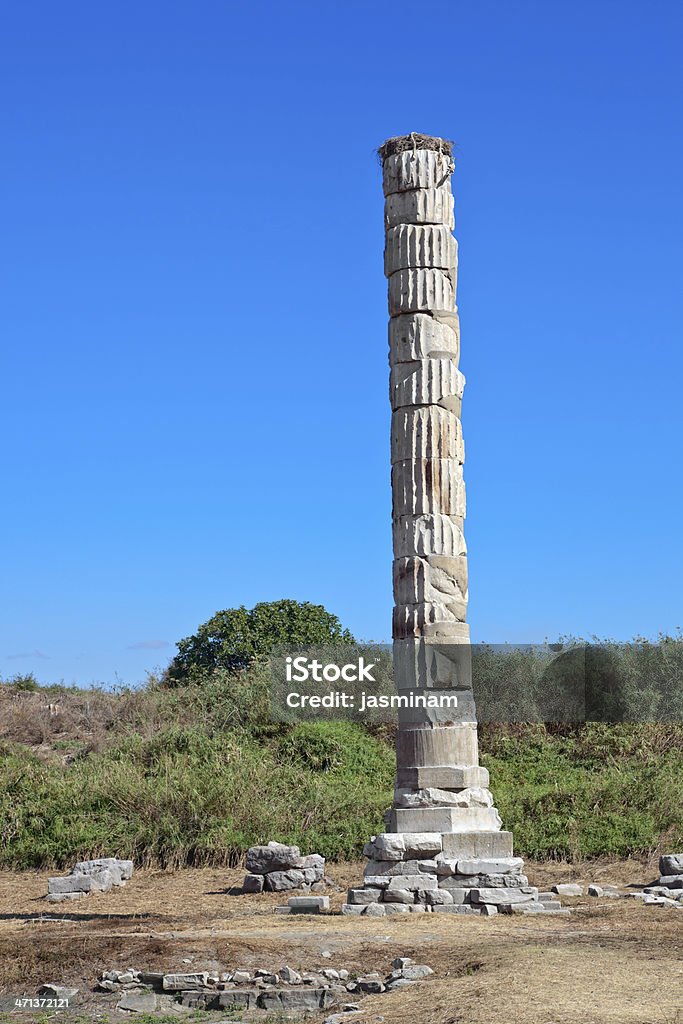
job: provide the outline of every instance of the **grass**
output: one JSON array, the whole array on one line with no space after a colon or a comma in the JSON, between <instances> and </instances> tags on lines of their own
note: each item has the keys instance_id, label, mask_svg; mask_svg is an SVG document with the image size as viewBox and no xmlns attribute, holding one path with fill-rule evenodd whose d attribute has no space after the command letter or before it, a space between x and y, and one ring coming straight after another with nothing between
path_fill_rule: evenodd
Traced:
<instances>
[{"instance_id":1,"label":"grass","mask_svg":"<svg viewBox=\"0 0 683 1024\"><path fill-rule=\"evenodd\" d=\"M337 860L358 857L367 838L383 828L383 814L391 802L395 763L391 727L332 722L273 725L268 716L268 677L262 669L234 677L221 672L184 688L166 689L153 679L144 689L115 692L0 684L0 867L66 869L77 859L102 855L132 857L139 866L236 865L248 846L276 838ZM683 846L683 726L676 724L493 725L480 726L482 761L490 770L496 803L521 855L538 859L642 855Z\"/></svg>"}]
</instances>

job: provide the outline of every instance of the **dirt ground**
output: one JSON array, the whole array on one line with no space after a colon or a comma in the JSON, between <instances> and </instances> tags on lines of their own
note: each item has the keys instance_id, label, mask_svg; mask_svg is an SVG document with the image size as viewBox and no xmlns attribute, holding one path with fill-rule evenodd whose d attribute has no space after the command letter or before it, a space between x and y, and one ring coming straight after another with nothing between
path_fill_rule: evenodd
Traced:
<instances>
[{"instance_id":1,"label":"dirt ground","mask_svg":"<svg viewBox=\"0 0 683 1024\"><path fill-rule=\"evenodd\" d=\"M432 966L436 975L407 990L365 998L362 1014L352 1019L363 1024L571 1024L683 1024L683 911L643 906L636 900L613 900L585 897L563 900L573 912L569 918L502 916L485 918L450 915L398 916L386 919L328 916L277 916L272 910L287 899L275 894L240 895L242 870L206 869L174 872L138 871L124 889L92 896L64 908L45 903L48 872L0 873L0 989L4 995L0 1020L43 1021L48 1017L10 1009L14 996L35 995L38 985L50 981L79 987L76 1004L60 1021L122 1020L131 1016L115 1010L116 997L92 991L99 971L127 967L151 970L225 970L238 967L277 969L285 964L306 970L335 967L363 973L374 969L387 974L394 956L405 955ZM634 860L580 866L526 864L531 882L543 888L557 881L610 882L636 890L656 876L652 866ZM335 886L330 892L334 911L344 902L344 889L362 877L362 864L327 865ZM214 1024L221 1014L184 1012L180 1019ZM323 1020L323 1014L306 1017L310 1024Z\"/></svg>"}]
</instances>

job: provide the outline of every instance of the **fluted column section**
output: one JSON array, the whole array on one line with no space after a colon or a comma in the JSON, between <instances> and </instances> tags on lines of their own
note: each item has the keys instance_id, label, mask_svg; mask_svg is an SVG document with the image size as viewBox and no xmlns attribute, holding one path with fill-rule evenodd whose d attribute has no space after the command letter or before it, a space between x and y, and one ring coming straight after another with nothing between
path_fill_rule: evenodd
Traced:
<instances>
[{"instance_id":1,"label":"fluted column section","mask_svg":"<svg viewBox=\"0 0 683 1024\"><path fill-rule=\"evenodd\" d=\"M450 656L452 646L470 643L467 623L468 579L464 524L466 503L463 467L465 454L461 418L464 378L459 369L460 333L456 301L458 250L454 235L454 205L450 179L454 167L450 145L440 139L414 135L390 140L381 149L385 203L385 273L388 279L393 521L394 663L398 690L458 690L458 712L425 710L399 715L397 788L389 826L395 831L446 830L456 827L497 829L500 823L487 787L487 772L479 767L475 711L469 684L469 650L461 646L462 658Z\"/></svg>"}]
</instances>

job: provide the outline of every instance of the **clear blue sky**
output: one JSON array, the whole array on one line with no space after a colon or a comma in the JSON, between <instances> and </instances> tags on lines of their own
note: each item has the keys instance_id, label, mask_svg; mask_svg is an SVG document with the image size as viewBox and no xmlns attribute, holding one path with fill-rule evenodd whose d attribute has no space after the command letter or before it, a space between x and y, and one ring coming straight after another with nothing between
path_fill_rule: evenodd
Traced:
<instances>
[{"instance_id":1,"label":"clear blue sky","mask_svg":"<svg viewBox=\"0 0 683 1024\"><path fill-rule=\"evenodd\" d=\"M0 676L34 671L41 680L135 682L173 655L175 642L220 608L285 597L324 603L363 639L389 639L392 606L386 319L381 184L374 149L388 136L414 130L453 138L457 144L456 194L469 503L470 619L475 641L538 641L561 634L652 635L683 623L682 473L683 401L681 44L683 8L676 2L567 2L319 3L27 2L5 5L0 46L2 429Z\"/></svg>"}]
</instances>

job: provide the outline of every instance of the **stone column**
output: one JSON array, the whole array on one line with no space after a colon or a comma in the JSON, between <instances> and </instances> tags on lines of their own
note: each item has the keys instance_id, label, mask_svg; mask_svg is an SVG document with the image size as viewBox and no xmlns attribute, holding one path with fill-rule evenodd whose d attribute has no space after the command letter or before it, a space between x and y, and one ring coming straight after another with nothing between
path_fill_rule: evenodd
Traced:
<instances>
[{"instance_id":1,"label":"stone column","mask_svg":"<svg viewBox=\"0 0 683 1024\"><path fill-rule=\"evenodd\" d=\"M512 834L501 830L501 821L488 788L488 770L479 766L476 716L471 685L469 631L466 621L468 590L465 520L464 447L460 414L465 380L459 369L460 333L456 303L457 255L451 175L454 168L451 144L441 139L413 134L388 140L380 149L385 200L385 273L388 279L392 489L393 501L394 673L396 688L408 706L399 708L396 785L392 809L387 813L386 832L372 838L363 851L369 859L363 888L350 890L343 912L380 914L436 910L463 913L494 913L499 906L539 903L522 872L523 862L512 856Z\"/></svg>"}]
</instances>

